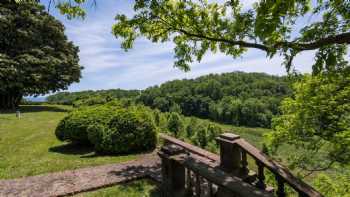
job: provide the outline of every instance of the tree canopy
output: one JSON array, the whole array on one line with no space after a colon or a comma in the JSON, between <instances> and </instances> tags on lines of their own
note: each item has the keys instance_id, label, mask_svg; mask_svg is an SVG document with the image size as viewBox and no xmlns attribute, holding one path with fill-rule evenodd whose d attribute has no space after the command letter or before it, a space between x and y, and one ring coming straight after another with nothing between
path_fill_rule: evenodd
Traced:
<instances>
[{"instance_id":1,"label":"tree canopy","mask_svg":"<svg viewBox=\"0 0 350 197\"><path fill-rule=\"evenodd\" d=\"M291 95L290 80L286 77L281 77L260 73L231 72L233 73L216 74L212 74L193 79L173 80L157 86L150 87L144 90L127 90L117 89L93 91L69 92L61 92L47 97L48 103L61 104L65 104L77 106L84 104L91 104L104 103L113 98L134 101L159 110L163 112L174 112L189 116L195 116L238 126L263 127L270 128L272 116L279 114L279 106L282 99Z\"/></svg>"},{"instance_id":2,"label":"tree canopy","mask_svg":"<svg viewBox=\"0 0 350 197\"><path fill-rule=\"evenodd\" d=\"M348 68L341 73L330 76L307 76L301 81L294 85L294 96L284 100L281 107L282 115L274 119L274 127L276 131L269 136L270 141L274 148L284 144L289 144L295 146L297 150L290 154L294 165L302 169L312 172L326 170L334 165L350 163L350 97L350 70Z\"/></svg>"},{"instance_id":3,"label":"tree canopy","mask_svg":"<svg viewBox=\"0 0 350 197\"><path fill-rule=\"evenodd\" d=\"M258 49L265 52L268 57L272 57L278 54L285 57L285 65L288 71L293 68L293 58L301 51L316 50L315 59L313 66L314 73L334 71L338 69L346 54L347 44L350 44L350 2L339 0L320 0L316 1L308 0L268 0L255 2L252 9L242 9L243 1L233 0L222 3L209 3L205 0L201 1L169 0L136 0L134 6L135 14L131 17L121 14L116 15L116 23L113 27L113 32L117 38L123 38L122 46L125 50L132 48L135 39L141 36L145 37L153 42L163 42L172 41L175 45L175 66L186 71L190 69L190 63L196 60L200 61L207 51L219 51L235 58L240 56L250 48ZM302 26L296 21L313 16L318 20L311 20L309 24Z\"/></svg>"},{"instance_id":4,"label":"tree canopy","mask_svg":"<svg viewBox=\"0 0 350 197\"><path fill-rule=\"evenodd\" d=\"M35 95L44 94L67 88L73 82L78 82L81 76L81 66L79 65L78 48L68 41L64 33L64 26L57 20L46 12L43 7L36 2L23 2L19 4L11 0L6 0L0 2L0 33L1 31L0 43L0 108L11 108L16 107L21 99L23 95Z\"/></svg>"},{"instance_id":5,"label":"tree canopy","mask_svg":"<svg viewBox=\"0 0 350 197\"><path fill-rule=\"evenodd\" d=\"M233 73L213 74L193 79L175 80L164 83L159 86L150 87L143 91L137 99L137 101L153 108L156 108L164 112L178 112L188 116L195 116L238 126L263 127L270 128L272 116L280 113L278 107L283 98L291 95L288 78L284 77L273 76L261 73L231 72Z\"/></svg>"},{"instance_id":6,"label":"tree canopy","mask_svg":"<svg viewBox=\"0 0 350 197\"><path fill-rule=\"evenodd\" d=\"M96 98L100 99L105 102L111 99L118 99L127 98L129 99L134 98L140 94L140 90L131 90L115 89L112 89L108 90L100 90L94 91L90 90L77 92L61 92L48 96L46 100L50 103L58 104L73 105L77 103L80 100L96 99Z\"/></svg>"},{"instance_id":7,"label":"tree canopy","mask_svg":"<svg viewBox=\"0 0 350 197\"><path fill-rule=\"evenodd\" d=\"M123 14L117 14L116 23L113 27L113 32L117 38L123 38L122 48L126 50L132 48L135 39L142 36L154 42L164 42L171 41L175 43L174 51L176 60L174 66L186 71L190 69L190 63L196 60L200 61L205 53L209 51L215 52L219 51L235 58L239 57L251 48L263 51L270 58L276 55L284 56L284 63L288 71L293 71L293 58L298 54L304 51L316 50L315 60L312 64L314 73L333 72L339 69L347 52L347 46L350 42L350 2L341 0L290 0L286 1L280 0L262 0L255 2L251 8L247 9L242 8L245 1L235 0L228 0L221 3L204 0L135 0L133 16L129 17ZM78 17L84 17L86 13L83 8L84 4L90 3L94 5L99 2L95 0L50 0L49 6L54 2L59 10L69 18ZM40 0L15 0L19 2ZM299 24L304 19L304 25Z\"/></svg>"}]
</instances>

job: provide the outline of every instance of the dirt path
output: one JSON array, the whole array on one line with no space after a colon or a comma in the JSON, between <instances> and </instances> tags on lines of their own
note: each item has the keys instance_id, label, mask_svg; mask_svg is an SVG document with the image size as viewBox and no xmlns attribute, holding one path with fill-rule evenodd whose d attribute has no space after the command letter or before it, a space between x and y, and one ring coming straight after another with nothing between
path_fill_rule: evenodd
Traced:
<instances>
[{"instance_id":1,"label":"dirt path","mask_svg":"<svg viewBox=\"0 0 350 197\"><path fill-rule=\"evenodd\" d=\"M151 178L160 181L160 158L154 153L146 154L139 159L122 163L105 165L94 167L83 168L75 170L71 170L60 172L17 179L7 180L0 180L0 196L31 196L35 197L48 196L62 196L69 195L113 185L135 179L144 178Z\"/></svg>"}]
</instances>

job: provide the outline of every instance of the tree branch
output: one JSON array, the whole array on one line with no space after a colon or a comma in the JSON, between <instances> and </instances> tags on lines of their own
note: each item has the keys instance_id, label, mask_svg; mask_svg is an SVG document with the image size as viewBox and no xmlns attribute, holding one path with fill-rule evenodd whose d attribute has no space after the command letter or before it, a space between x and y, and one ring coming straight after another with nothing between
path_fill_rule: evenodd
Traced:
<instances>
[{"instance_id":1,"label":"tree branch","mask_svg":"<svg viewBox=\"0 0 350 197\"><path fill-rule=\"evenodd\" d=\"M186 35L194 37L206 39L212 41L222 42L231 44L232 45L238 45L244 47L250 48L254 48L259 49L264 51L269 52L269 50L267 46L261 44L245 42L246 41L238 41L230 40L222 38L215 38L203 35L198 34L194 34L186 31L182 29L175 29L178 31Z\"/></svg>"},{"instance_id":2,"label":"tree branch","mask_svg":"<svg viewBox=\"0 0 350 197\"><path fill-rule=\"evenodd\" d=\"M318 49L320 47L332 44L350 44L350 32L346 32L348 33L344 33L333 36L331 36L317 40L317 41L307 43L303 43L291 42L285 43L288 47L301 51Z\"/></svg>"},{"instance_id":3,"label":"tree branch","mask_svg":"<svg viewBox=\"0 0 350 197\"><path fill-rule=\"evenodd\" d=\"M350 44L350 32L348 32L320 39L312 42L306 43L299 43L294 41L290 42L281 42L277 43L271 47L261 44L248 42L240 40L236 41L237 40L231 40L223 38L211 37L207 36L203 34L198 34L187 31L182 28L177 28L173 25L170 24L165 20L160 17L156 16L158 18L164 23L174 29L174 30L189 36L212 41L221 42L227 43L232 45L236 45L249 48L254 48L262 50L268 53L271 52L271 48L275 49L276 48L278 49L284 46L286 46L291 49L293 49L297 51L314 50L320 48L320 47L332 44Z\"/></svg>"},{"instance_id":4,"label":"tree branch","mask_svg":"<svg viewBox=\"0 0 350 197\"><path fill-rule=\"evenodd\" d=\"M312 169L308 169L308 168L304 166L300 166L300 168L308 172L307 174L306 174L302 177L303 179L311 175L316 172L324 171L330 169L335 162L336 161L330 161L327 166Z\"/></svg>"}]
</instances>

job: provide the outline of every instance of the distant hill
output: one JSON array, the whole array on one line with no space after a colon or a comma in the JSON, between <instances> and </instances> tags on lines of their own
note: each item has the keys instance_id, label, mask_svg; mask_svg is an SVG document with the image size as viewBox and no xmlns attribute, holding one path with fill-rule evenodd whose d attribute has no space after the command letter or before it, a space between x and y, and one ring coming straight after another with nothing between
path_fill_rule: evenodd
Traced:
<instances>
[{"instance_id":1,"label":"distant hill","mask_svg":"<svg viewBox=\"0 0 350 197\"><path fill-rule=\"evenodd\" d=\"M133 98L139 95L141 91L137 90L131 90L115 89L111 89L109 90L102 90L92 91L92 90L76 92L61 92L47 97L47 101L50 103L61 104L66 104L70 105L74 103L75 101L83 99L87 99L91 97L95 97L97 96L101 97L118 98L116 99L125 98Z\"/></svg>"},{"instance_id":2,"label":"distant hill","mask_svg":"<svg viewBox=\"0 0 350 197\"><path fill-rule=\"evenodd\" d=\"M144 90L138 100L145 105L164 111L171 111L180 112L188 116L196 116L202 118L207 118L215 121L233 124L238 126L263 127L270 127L272 116L279 113L278 107L282 99L290 94L291 92L287 78L283 77L274 76L262 73L255 73L233 72L234 73L212 74L194 79L175 80Z\"/></svg>"},{"instance_id":3,"label":"distant hill","mask_svg":"<svg viewBox=\"0 0 350 197\"><path fill-rule=\"evenodd\" d=\"M174 80L164 83L159 86L150 87L143 91L137 90L125 90L119 89L92 91L72 92L63 92L53 95L47 97L47 101L51 103L62 104L72 104L78 100L96 97L103 98L130 98L138 102L164 112L168 111L181 113L187 116L194 116L213 120L238 126L261 127L269 128L271 125L271 117L279 113L279 106L282 99L292 93L287 78L260 73L231 72L233 73L216 74L212 74L193 79Z\"/></svg>"}]
</instances>

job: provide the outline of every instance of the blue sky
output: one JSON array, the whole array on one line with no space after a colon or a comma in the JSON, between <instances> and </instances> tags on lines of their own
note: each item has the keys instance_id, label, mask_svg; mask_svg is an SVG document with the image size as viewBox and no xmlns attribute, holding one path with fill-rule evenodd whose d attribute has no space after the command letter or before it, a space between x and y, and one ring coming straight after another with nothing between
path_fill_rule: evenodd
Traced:
<instances>
[{"instance_id":1,"label":"blue sky","mask_svg":"<svg viewBox=\"0 0 350 197\"><path fill-rule=\"evenodd\" d=\"M235 59L220 53L213 54L209 52L200 63L196 62L192 64L192 70L185 73L173 67L174 58L173 50L173 46L172 42L156 44L151 42L143 38L138 39L135 44L133 49L126 52L120 48L120 40L118 40L112 35L111 30L116 13L123 13L131 16L133 12L132 9L132 1L120 0L99 0L97 6L92 8L88 6L88 14L85 20L74 19L70 20L59 14L57 10L51 9L50 13L60 20L65 25L68 38L80 47L80 64L86 68L82 72L82 78L80 83L75 83L70 86L68 90L73 91L122 88L123 89L142 89L174 79L192 78L211 73L219 73L236 71L255 72L263 72L278 75L285 75L285 70L282 64L282 57L277 56L272 59L268 59L263 52L251 49L241 58ZM294 62L297 70L304 73L310 72L313 59L313 52L305 52L297 56ZM255 0L246 0L244 7L249 7ZM42 2L47 5L48 0Z\"/></svg>"}]
</instances>

